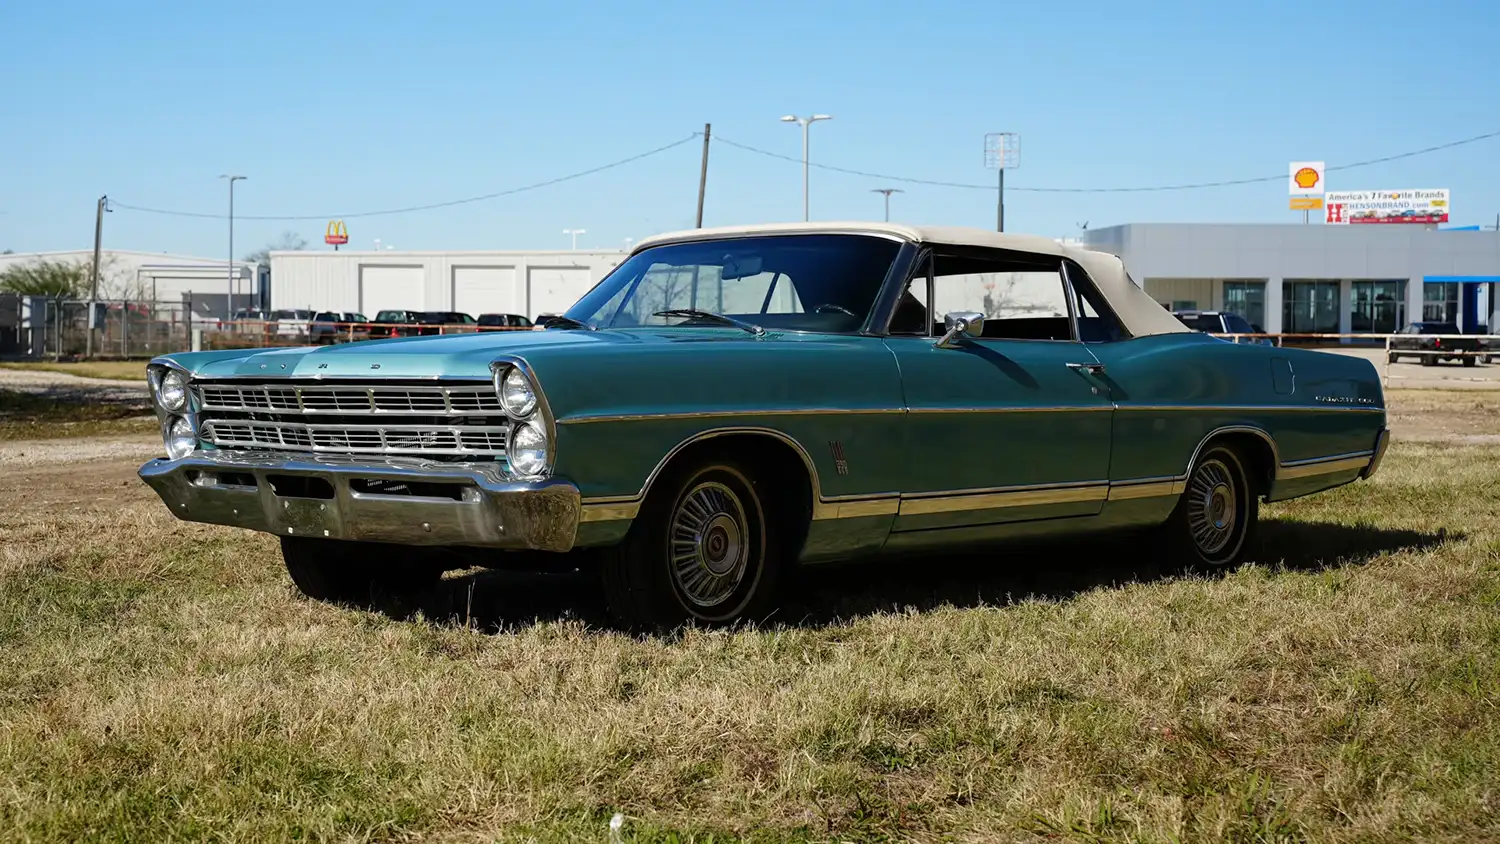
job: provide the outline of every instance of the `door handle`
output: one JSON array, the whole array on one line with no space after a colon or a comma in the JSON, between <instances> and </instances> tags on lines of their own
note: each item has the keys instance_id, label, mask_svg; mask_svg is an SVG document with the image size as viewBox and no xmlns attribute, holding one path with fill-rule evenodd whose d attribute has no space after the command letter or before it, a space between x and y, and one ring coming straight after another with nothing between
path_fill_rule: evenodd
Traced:
<instances>
[{"instance_id":1,"label":"door handle","mask_svg":"<svg viewBox=\"0 0 1500 844\"><path fill-rule=\"evenodd\" d=\"M1087 372L1087 374L1096 376L1104 373L1105 367L1102 363L1093 362L1091 363L1067 363L1066 366L1075 371Z\"/></svg>"}]
</instances>

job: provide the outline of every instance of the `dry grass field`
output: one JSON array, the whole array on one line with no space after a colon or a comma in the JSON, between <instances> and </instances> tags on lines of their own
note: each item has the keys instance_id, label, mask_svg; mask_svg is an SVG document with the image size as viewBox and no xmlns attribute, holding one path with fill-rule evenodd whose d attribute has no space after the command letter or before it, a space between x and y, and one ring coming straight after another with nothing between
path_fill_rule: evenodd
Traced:
<instances>
[{"instance_id":1,"label":"dry grass field","mask_svg":"<svg viewBox=\"0 0 1500 844\"><path fill-rule=\"evenodd\" d=\"M51 372L87 378L141 382L145 380L146 361L141 360L131 361L108 361L62 362L57 363L43 362L0 363L0 369L27 371Z\"/></svg>"},{"instance_id":2,"label":"dry grass field","mask_svg":"<svg viewBox=\"0 0 1500 844\"><path fill-rule=\"evenodd\" d=\"M417 606L346 609L301 600L291 590L271 537L176 522L132 475L137 460L0 470L0 840L601 841L619 811L626 841L1476 841L1500 839L1500 441L1500 393L1391 393L1398 440L1376 478L1323 496L1268 506L1258 562L1219 579L1168 578L1109 543L1021 548L977 558L812 571L799 584L776 626L636 639L602 628L592 583L579 577L456 573Z\"/></svg>"}]
</instances>

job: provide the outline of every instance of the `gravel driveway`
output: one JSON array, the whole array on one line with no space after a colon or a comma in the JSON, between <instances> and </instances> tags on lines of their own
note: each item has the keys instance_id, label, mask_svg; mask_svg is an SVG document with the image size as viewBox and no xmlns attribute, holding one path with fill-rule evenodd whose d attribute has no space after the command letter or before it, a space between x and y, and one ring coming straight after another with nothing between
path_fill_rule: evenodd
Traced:
<instances>
[{"instance_id":1,"label":"gravel driveway","mask_svg":"<svg viewBox=\"0 0 1500 844\"><path fill-rule=\"evenodd\" d=\"M29 393L67 402L116 404L126 406L138 406L143 414L151 412L150 399L144 379L138 383L101 379L85 378L67 374L43 371L0 369L0 389Z\"/></svg>"},{"instance_id":2,"label":"gravel driveway","mask_svg":"<svg viewBox=\"0 0 1500 844\"><path fill-rule=\"evenodd\" d=\"M126 437L88 438L79 437L42 440L16 440L0 442L0 465L8 469L89 461L103 461L129 458L142 460L161 453L162 447L159 435ZM106 404L138 409L143 417L151 415L150 397L143 379L140 383L79 377L67 374L42 371L0 369L0 389L39 395L60 401L88 404Z\"/></svg>"}]
</instances>

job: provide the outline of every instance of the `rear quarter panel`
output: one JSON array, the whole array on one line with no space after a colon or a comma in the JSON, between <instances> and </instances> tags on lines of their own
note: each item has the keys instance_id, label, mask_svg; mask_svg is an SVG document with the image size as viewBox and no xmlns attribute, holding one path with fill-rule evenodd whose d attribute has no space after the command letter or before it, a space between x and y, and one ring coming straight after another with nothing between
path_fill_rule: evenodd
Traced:
<instances>
[{"instance_id":1,"label":"rear quarter panel","mask_svg":"<svg viewBox=\"0 0 1500 844\"><path fill-rule=\"evenodd\" d=\"M1231 343L1197 334L1176 334L1090 346L1105 366L1116 409L1110 478L1116 481L1184 475L1203 438L1224 427L1261 430L1273 440L1281 466L1372 451L1385 421L1385 400L1376 368L1365 358L1302 349Z\"/></svg>"}]
</instances>

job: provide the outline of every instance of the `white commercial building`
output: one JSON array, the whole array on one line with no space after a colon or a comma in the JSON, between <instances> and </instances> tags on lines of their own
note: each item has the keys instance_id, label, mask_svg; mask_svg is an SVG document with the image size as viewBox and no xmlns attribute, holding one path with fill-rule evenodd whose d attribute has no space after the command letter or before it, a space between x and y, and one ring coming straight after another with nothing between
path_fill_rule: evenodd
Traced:
<instances>
[{"instance_id":1,"label":"white commercial building","mask_svg":"<svg viewBox=\"0 0 1500 844\"><path fill-rule=\"evenodd\" d=\"M535 319L539 314L563 312L626 257L621 250L500 251L385 251L280 251L271 253L269 306L274 309L307 309L315 311L358 312L372 318L381 310L454 311L476 316L487 313L519 314Z\"/></svg>"},{"instance_id":2,"label":"white commercial building","mask_svg":"<svg viewBox=\"0 0 1500 844\"><path fill-rule=\"evenodd\" d=\"M101 300L157 303L157 310L179 310L190 297L195 313L227 319L232 277L225 260L135 251L106 249L101 251L100 262L101 267L98 295ZM0 273L10 267L45 262L72 264L87 267L93 260L92 248L52 252L0 254ZM260 264L235 261L233 267L233 289L236 309L259 306Z\"/></svg>"}]
</instances>

